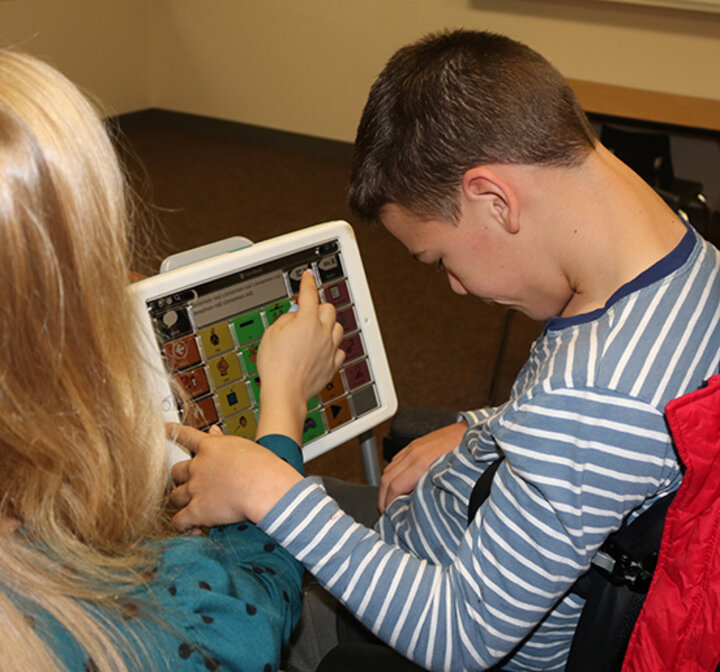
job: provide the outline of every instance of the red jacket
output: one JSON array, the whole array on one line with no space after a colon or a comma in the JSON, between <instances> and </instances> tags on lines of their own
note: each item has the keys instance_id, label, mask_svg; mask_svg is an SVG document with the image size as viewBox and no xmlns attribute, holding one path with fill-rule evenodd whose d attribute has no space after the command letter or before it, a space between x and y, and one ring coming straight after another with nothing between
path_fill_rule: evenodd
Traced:
<instances>
[{"instance_id":1,"label":"red jacket","mask_svg":"<svg viewBox=\"0 0 720 672\"><path fill-rule=\"evenodd\" d=\"M666 414L677 450L686 470L680 488L668 511L661 544L658 562L648 594L630 640L621 672L715 672L720 660L720 375L711 378L707 386L667 404Z\"/></svg>"}]
</instances>

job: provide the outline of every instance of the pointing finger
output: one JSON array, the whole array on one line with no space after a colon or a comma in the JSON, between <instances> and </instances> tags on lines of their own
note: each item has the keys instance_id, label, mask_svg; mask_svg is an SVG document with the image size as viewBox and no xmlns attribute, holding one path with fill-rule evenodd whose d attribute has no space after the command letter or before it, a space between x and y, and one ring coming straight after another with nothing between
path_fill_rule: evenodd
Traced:
<instances>
[{"instance_id":1,"label":"pointing finger","mask_svg":"<svg viewBox=\"0 0 720 672\"><path fill-rule=\"evenodd\" d=\"M317 287L314 276L311 271L308 269L303 272L301 279L300 287L298 295L298 306L300 311L316 310L319 303Z\"/></svg>"}]
</instances>

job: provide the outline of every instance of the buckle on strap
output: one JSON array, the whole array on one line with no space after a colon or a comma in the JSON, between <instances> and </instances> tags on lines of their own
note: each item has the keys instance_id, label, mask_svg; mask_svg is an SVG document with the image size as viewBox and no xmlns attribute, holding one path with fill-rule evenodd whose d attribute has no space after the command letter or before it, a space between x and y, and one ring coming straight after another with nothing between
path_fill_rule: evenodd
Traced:
<instances>
[{"instance_id":1,"label":"buckle on strap","mask_svg":"<svg viewBox=\"0 0 720 672\"><path fill-rule=\"evenodd\" d=\"M626 586L634 592L647 593L657 561L658 553L653 553L639 560L634 558L627 552L609 539L592 559L592 564L598 572L613 584Z\"/></svg>"}]
</instances>

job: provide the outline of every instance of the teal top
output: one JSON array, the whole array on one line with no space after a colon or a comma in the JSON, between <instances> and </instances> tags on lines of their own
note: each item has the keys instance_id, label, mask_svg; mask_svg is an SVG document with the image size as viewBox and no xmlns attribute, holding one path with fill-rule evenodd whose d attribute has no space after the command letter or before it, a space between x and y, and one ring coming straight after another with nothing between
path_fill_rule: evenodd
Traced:
<instances>
[{"instance_id":1,"label":"teal top","mask_svg":"<svg viewBox=\"0 0 720 672\"><path fill-rule=\"evenodd\" d=\"M156 570L148 583L135 589L125 601L124 617L103 613L122 634L136 638L141 643L127 660L132 670L227 670L267 672L279 669L281 651L300 616L302 566L262 531L250 522L211 528L209 537L181 536L162 541ZM93 672L97 667L64 628L46 614L29 613L37 633L51 644L52 649L70 672ZM302 455L297 444L286 436L270 435L258 441L303 473Z\"/></svg>"}]
</instances>

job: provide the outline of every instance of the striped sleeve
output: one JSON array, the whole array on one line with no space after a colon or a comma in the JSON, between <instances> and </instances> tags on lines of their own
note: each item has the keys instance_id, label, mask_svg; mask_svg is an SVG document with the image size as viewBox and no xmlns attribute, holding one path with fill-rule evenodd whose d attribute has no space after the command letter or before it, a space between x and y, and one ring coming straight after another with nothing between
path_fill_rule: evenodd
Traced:
<instances>
[{"instance_id":1,"label":"striped sleeve","mask_svg":"<svg viewBox=\"0 0 720 672\"><path fill-rule=\"evenodd\" d=\"M294 487L260 525L299 560L372 631L409 658L430 669L482 669L496 663L514 649L555 606L575 580L589 565L591 558L608 533L618 528L624 517L652 494L669 485L676 468L667 434L662 429L662 417L653 407L614 395L572 389L537 395L485 424L507 457L494 479L491 494L468 529L464 530L449 562L437 562L433 548L419 545L410 552L385 542L379 534L354 522L325 494L320 484L309 479ZM441 506L430 497L426 506ZM436 520L446 514L436 510Z\"/></svg>"}]
</instances>

